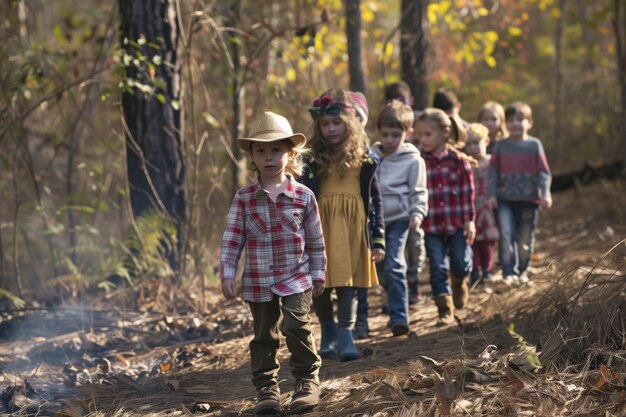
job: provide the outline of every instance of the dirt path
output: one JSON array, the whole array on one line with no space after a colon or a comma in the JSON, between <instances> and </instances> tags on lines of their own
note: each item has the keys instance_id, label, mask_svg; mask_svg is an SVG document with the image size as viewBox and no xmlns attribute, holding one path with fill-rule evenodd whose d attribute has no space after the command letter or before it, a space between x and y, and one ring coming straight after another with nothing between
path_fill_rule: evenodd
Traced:
<instances>
[{"instance_id":1,"label":"dirt path","mask_svg":"<svg viewBox=\"0 0 626 417\"><path fill-rule=\"evenodd\" d=\"M84 324L63 335L50 337L17 336L0 343L1 389L0 404L24 415L35 406L49 405L50 415L106 415L116 409L120 415L150 414L249 415L255 393L250 380L248 346L251 335L250 316L246 305L238 300L225 302L216 287L208 290L209 311L202 317L191 316L170 318L148 313L91 312L87 309L65 318L67 322ZM541 213L537 245L530 276L534 285L511 290L500 287L480 286L472 289L468 308L458 312L458 323L445 327L436 327L436 309L430 297L426 273L420 278L424 300L410 310L410 335L393 338L381 310L384 298L380 288L370 292L370 338L357 342L362 359L346 363L325 359L320 374L323 390L322 404L310 416L359 414L359 398L350 397L351 405L336 405L363 389L362 382L391 375L394 382L413 374L426 365L435 370L447 362L473 362L488 345L495 345L499 351L508 351L515 343L506 328L517 319L516 311L542 296L568 265L580 270L591 265L619 239L623 239L626 228L623 221L615 220L620 211L605 198L611 193L602 187L588 187L581 192L573 191L556 194L554 209ZM281 386L287 403L292 385L288 362L288 352L283 341L279 356L281 363ZM50 327L41 316L25 327L34 328L36 323L50 331ZM396 385L391 384L388 396L393 399ZM319 338L319 327L314 319L314 332ZM18 391L24 394L20 401L16 401ZM37 394L28 395L28 385ZM9 393L10 387L20 387Z\"/></svg>"}]
</instances>

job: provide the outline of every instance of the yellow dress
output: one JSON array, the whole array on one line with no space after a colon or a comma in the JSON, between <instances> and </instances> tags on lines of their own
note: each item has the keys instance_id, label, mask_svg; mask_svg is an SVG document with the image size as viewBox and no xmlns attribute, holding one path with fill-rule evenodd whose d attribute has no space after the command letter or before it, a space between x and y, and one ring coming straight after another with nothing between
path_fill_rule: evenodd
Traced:
<instances>
[{"instance_id":1,"label":"yellow dress","mask_svg":"<svg viewBox=\"0 0 626 417\"><path fill-rule=\"evenodd\" d=\"M330 176L320 181L318 197L319 212L323 229L327 257L326 288L343 287L363 287L368 288L379 284L374 262L367 241L366 215L363 200L360 193L360 165L348 169L343 177L331 170Z\"/></svg>"}]
</instances>

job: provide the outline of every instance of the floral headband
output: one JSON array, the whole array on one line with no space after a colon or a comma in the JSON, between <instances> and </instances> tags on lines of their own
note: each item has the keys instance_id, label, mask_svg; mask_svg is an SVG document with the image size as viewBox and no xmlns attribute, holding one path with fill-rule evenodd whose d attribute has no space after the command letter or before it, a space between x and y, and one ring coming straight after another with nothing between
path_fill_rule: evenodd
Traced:
<instances>
[{"instance_id":1,"label":"floral headband","mask_svg":"<svg viewBox=\"0 0 626 417\"><path fill-rule=\"evenodd\" d=\"M352 106L347 105L339 103L334 103L330 96L323 95L315 99L312 106L308 110L314 120L315 120L324 115L330 115L334 117L339 116L342 109L348 111L353 110Z\"/></svg>"}]
</instances>

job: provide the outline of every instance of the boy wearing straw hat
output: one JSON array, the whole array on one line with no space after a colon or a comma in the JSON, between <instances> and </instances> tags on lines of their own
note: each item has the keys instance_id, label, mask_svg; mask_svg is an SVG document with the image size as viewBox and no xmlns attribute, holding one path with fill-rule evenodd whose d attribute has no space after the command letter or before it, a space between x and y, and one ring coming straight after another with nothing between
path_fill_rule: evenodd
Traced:
<instances>
[{"instance_id":1,"label":"boy wearing straw hat","mask_svg":"<svg viewBox=\"0 0 626 417\"><path fill-rule=\"evenodd\" d=\"M245 246L247 251L242 281L242 298L248 302L253 317L254 337L250 343L252 381L258 392L255 414L278 414L280 410L280 392L278 384L279 361L275 357L279 347L279 330L284 334L291 356L292 374L296 383L290 406L291 413L302 413L315 407L319 402L319 381L318 374L321 363L311 331L310 309L312 298L322 293L324 286L326 263L324 240L316 200L313 193L293 178L301 174L303 166L302 155L305 136L300 133L293 133L290 123L282 116L266 111L252 123L249 137L237 139L238 146L251 155L253 169L258 177L256 182L237 191L231 206L221 247L221 283L225 298L235 298L238 294L235 277L239 259Z\"/></svg>"}]
</instances>

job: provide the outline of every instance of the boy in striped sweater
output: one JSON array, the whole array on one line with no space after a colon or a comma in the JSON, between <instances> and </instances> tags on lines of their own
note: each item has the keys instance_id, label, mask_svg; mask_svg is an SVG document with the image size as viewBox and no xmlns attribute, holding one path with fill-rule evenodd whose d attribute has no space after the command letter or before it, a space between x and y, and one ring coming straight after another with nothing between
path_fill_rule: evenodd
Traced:
<instances>
[{"instance_id":1,"label":"boy in striped sweater","mask_svg":"<svg viewBox=\"0 0 626 417\"><path fill-rule=\"evenodd\" d=\"M497 210L497 217L500 230L499 255L505 284L511 285L528 284L529 280L526 272L534 249L535 237L539 208L551 208L552 202L550 190L551 172L540 140L527 134L533 123L531 107L524 102L516 101L507 107L505 111L506 124L509 134L509 138L497 142L492 154L488 177L488 185L489 205Z\"/></svg>"}]
</instances>

